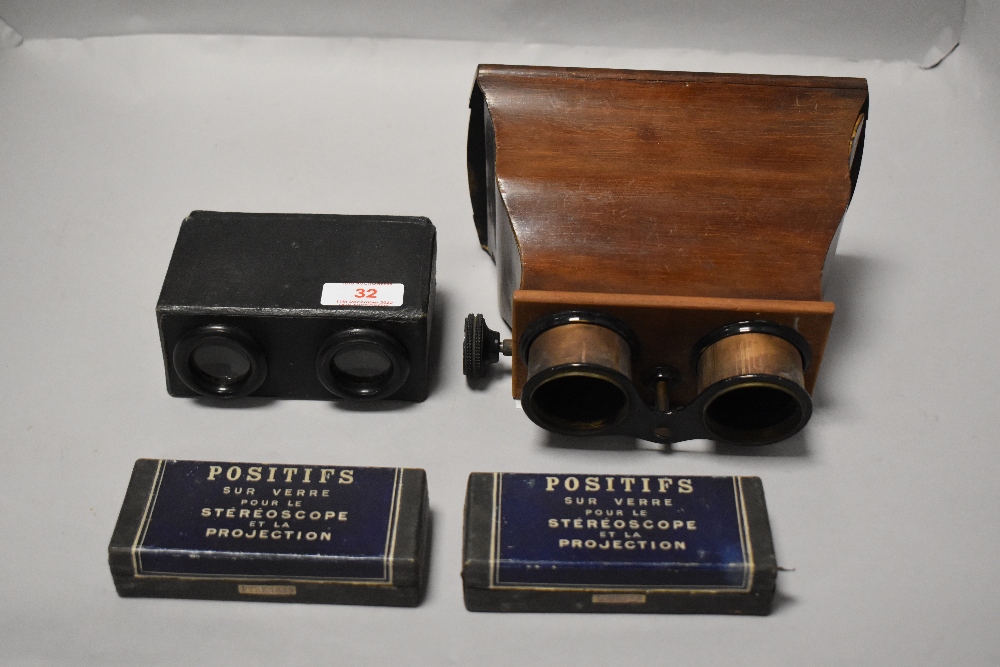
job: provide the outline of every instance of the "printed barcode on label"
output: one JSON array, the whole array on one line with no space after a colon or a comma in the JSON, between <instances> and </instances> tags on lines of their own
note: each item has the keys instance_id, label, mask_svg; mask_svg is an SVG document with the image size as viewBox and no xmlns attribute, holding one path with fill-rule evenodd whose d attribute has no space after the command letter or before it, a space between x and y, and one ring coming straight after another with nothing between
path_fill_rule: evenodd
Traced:
<instances>
[{"instance_id":1,"label":"printed barcode on label","mask_svg":"<svg viewBox=\"0 0 1000 667\"><path fill-rule=\"evenodd\" d=\"M404 285L400 283L324 283L320 301L321 305L327 306L395 307L403 305Z\"/></svg>"}]
</instances>

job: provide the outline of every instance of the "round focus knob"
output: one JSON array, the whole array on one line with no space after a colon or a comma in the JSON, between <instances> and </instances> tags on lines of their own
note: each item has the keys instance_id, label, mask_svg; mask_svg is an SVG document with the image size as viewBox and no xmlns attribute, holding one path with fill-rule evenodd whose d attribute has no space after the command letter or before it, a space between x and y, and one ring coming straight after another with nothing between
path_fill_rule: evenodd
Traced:
<instances>
[{"instance_id":1,"label":"round focus knob","mask_svg":"<svg viewBox=\"0 0 1000 667\"><path fill-rule=\"evenodd\" d=\"M463 374L474 379L482 378L486 373L489 365L498 362L501 349L500 333L489 329L486 325L482 314L469 314L465 321L463 352Z\"/></svg>"}]
</instances>

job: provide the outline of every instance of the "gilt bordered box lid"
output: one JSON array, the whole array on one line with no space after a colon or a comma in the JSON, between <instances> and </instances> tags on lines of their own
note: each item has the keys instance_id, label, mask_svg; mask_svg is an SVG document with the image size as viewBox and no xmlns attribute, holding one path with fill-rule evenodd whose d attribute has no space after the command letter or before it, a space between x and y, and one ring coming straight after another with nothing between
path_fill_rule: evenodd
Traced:
<instances>
[{"instance_id":1,"label":"gilt bordered box lid","mask_svg":"<svg viewBox=\"0 0 1000 667\"><path fill-rule=\"evenodd\" d=\"M426 480L422 469L188 461L143 459L137 462L109 550L109 561L116 585L121 595L391 604L415 603L424 579L427 523Z\"/></svg>"},{"instance_id":2,"label":"gilt bordered box lid","mask_svg":"<svg viewBox=\"0 0 1000 667\"><path fill-rule=\"evenodd\" d=\"M470 476L466 505L464 577L467 607L476 610L567 611L624 611L766 613L774 590L776 567L762 487L758 478L643 475L610 475L475 473Z\"/></svg>"}]
</instances>

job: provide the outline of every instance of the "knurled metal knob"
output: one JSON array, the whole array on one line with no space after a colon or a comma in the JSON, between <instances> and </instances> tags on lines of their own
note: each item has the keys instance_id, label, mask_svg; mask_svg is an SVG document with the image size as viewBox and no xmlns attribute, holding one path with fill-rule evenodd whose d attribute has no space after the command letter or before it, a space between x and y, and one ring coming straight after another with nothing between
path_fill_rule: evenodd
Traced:
<instances>
[{"instance_id":1,"label":"knurled metal knob","mask_svg":"<svg viewBox=\"0 0 1000 667\"><path fill-rule=\"evenodd\" d=\"M491 330L486 325L482 314L469 314L465 321L463 352L463 372L465 376L475 379L484 377L490 364L497 363L501 352L501 342L499 332Z\"/></svg>"}]
</instances>

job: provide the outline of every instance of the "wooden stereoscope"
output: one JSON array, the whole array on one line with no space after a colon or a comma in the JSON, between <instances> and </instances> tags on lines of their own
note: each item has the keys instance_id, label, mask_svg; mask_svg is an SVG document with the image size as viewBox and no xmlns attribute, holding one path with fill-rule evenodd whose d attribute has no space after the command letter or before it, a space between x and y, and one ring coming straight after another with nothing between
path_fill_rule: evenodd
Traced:
<instances>
[{"instance_id":1,"label":"wooden stereoscope","mask_svg":"<svg viewBox=\"0 0 1000 667\"><path fill-rule=\"evenodd\" d=\"M472 206L480 243L497 263L500 312L514 333L505 342L477 316L467 318L464 370L471 377L482 376L502 351L513 356L512 391L530 418L545 429L564 434L623 434L663 443L702 437L737 444L768 444L797 433L811 417L811 399L835 307L822 299L822 281L859 174L868 104L867 82L863 79L481 65L470 100L468 167Z\"/></svg>"}]
</instances>

